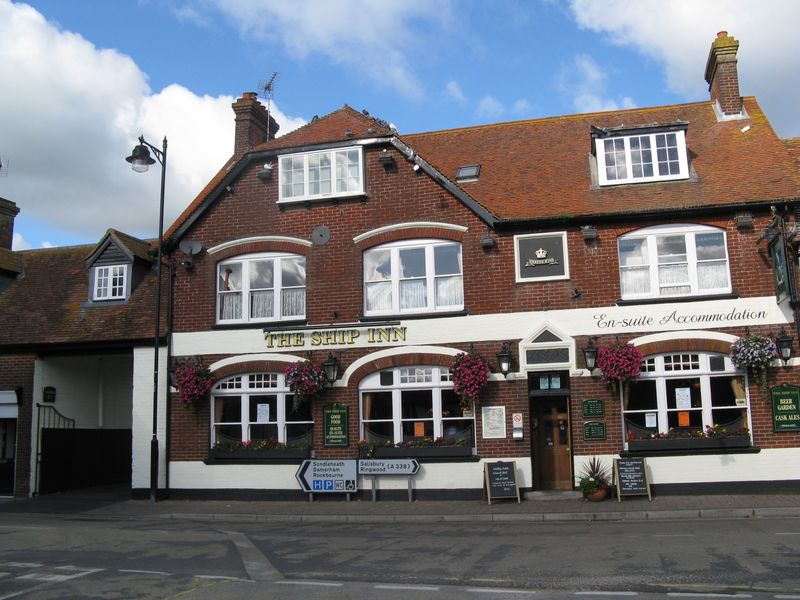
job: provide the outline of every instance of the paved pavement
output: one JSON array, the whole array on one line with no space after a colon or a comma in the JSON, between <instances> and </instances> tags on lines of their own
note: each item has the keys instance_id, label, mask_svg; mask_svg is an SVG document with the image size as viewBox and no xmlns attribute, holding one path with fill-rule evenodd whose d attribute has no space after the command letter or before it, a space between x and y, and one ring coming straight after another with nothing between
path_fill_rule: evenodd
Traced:
<instances>
[{"instance_id":1,"label":"paved pavement","mask_svg":"<svg viewBox=\"0 0 800 600\"><path fill-rule=\"evenodd\" d=\"M47 495L25 499L0 499L0 513L68 515L73 518L98 520L177 519L204 521L240 521L359 522L522 521L570 521L669 520L678 519L800 517L800 494L675 495L655 496L649 502L646 496L624 497L620 503L614 498L599 502L587 502L576 492L554 493L532 492L518 504L515 499L494 500L491 505L479 500L437 500L412 502L391 500L370 501L369 497L347 501L344 496L315 496L313 503L304 498L296 501L264 501L188 500L168 499L153 503L148 500L131 500L129 490L118 488L106 488Z\"/></svg>"}]
</instances>

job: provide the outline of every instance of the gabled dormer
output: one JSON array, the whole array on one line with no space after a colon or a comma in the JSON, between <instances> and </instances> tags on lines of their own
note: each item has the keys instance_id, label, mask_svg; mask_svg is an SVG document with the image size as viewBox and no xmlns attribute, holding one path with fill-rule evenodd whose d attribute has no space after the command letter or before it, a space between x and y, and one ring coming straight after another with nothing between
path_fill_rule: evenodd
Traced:
<instances>
[{"instance_id":1,"label":"gabled dormer","mask_svg":"<svg viewBox=\"0 0 800 600\"><path fill-rule=\"evenodd\" d=\"M149 243L110 228L86 260L88 280L88 301L93 304L121 303L127 301L152 264L153 260Z\"/></svg>"}]
</instances>

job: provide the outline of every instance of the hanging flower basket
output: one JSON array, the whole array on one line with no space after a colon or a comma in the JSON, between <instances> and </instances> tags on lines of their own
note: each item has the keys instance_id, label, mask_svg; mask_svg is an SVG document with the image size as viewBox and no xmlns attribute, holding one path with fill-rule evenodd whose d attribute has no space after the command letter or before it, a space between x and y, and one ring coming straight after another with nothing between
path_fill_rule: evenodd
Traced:
<instances>
[{"instance_id":1,"label":"hanging flower basket","mask_svg":"<svg viewBox=\"0 0 800 600\"><path fill-rule=\"evenodd\" d=\"M175 385L178 391L180 400L185 407L189 407L207 398L214 382L209 370L201 364L191 361L187 361L180 365L175 372Z\"/></svg>"},{"instance_id":2,"label":"hanging flower basket","mask_svg":"<svg viewBox=\"0 0 800 600\"><path fill-rule=\"evenodd\" d=\"M767 369L772 359L776 357L777 349L774 341L766 337L748 334L737 339L731 346L730 358L736 367L741 369L750 370L765 394L768 392L767 385Z\"/></svg>"},{"instance_id":3,"label":"hanging flower basket","mask_svg":"<svg viewBox=\"0 0 800 600\"><path fill-rule=\"evenodd\" d=\"M616 344L609 346L605 346L598 349L596 366L601 370L602 379L615 391L620 384L636 378L640 374L643 355L633 344Z\"/></svg>"},{"instance_id":4,"label":"hanging flower basket","mask_svg":"<svg viewBox=\"0 0 800 600\"><path fill-rule=\"evenodd\" d=\"M284 372L286 384L293 394L293 410L297 410L301 403L305 401L309 401L320 392L324 390L327 383L327 378L323 367L310 361L300 361L287 366Z\"/></svg>"},{"instance_id":5,"label":"hanging flower basket","mask_svg":"<svg viewBox=\"0 0 800 600\"><path fill-rule=\"evenodd\" d=\"M457 354L450 369L454 392L460 397L462 409L470 409L473 402L478 404L480 394L487 385L490 371L488 361L476 352Z\"/></svg>"}]
</instances>

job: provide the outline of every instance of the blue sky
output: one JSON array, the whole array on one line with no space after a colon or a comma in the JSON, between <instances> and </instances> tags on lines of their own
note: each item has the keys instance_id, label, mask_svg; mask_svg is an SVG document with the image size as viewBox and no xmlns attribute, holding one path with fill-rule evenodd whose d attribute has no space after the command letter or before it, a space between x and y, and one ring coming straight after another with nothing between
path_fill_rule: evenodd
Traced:
<instances>
[{"instance_id":1,"label":"blue sky","mask_svg":"<svg viewBox=\"0 0 800 600\"><path fill-rule=\"evenodd\" d=\"M780 137L800 136L800 74L796 67L800 41L794 30L800 19L800 1L766 0L758 5L744 0L504 0L430 0L389 3L382 0L72 0L33 0L27 4L0 0L0 160L0 196L16 202L21 211L15 225L15 249L97 242L109 226L139 236L155 236L157 222L158 174L134 174L124 161L140 133L153 143L169 137L166 222L171 222L231 154L233 145L232 101L278 72L272 108L284 132L347 104L393 123L402 134L564 114L705 100L709 96L703 76L709 45L719 30L727 30L740 41L739 62L742 95L756 95Z\"/></svg>"}]
</instances>

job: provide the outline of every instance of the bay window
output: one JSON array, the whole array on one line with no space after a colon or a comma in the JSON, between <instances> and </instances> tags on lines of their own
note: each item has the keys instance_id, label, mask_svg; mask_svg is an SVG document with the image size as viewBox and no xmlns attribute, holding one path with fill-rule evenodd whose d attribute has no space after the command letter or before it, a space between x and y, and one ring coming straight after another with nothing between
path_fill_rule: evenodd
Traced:
<instances>
[{"instance_id":1,"label":"bay window","mask_svg":"<svg viewBox=\"0 0 800 600\"><path fill-rule=\"evenodd\" d=\"M306 257L288 254L271 253L244 256L222 262L218 265L217 288L217 321L221 323L260 321L275 321L301 319L305 317L306 294Z\"/></svg>"},{"instance_id":2,"label":"bay window","mask_svg":"<svg viewBox=\"0 0 800 600\"><path fill-rule=\"evenodd\" d=\"M364 302L366 315L373 315L458 310L463 308L463 286L461 252L461 244L453 242L434 240L412 240L386 244L364 252Z\"/></svg>"},{"instance_id":3,"label":"bay window","mask_svg":"<svg viewBox=\"0 0 800 600\"><path fill-rule=\"evenodd\" d=\"M473 413L462 410L459 398L453 391L448 368L419 366L415 367L399 367L371 374L363 379L359 389L361 406L361 439L377 446L417 440L443 438L471 447L475 447L475 427Z\"/></svg>"},{"instance_id":4,"label":"bay window","mask_svg":"<svg viewBox=\"0 0 800 600\"><path fill-rule=\"evenodd\" d=\"M638 299L731 293L726 237L724 230L700 225L672 225L646 228L619 237L618 244L621 292L623 299Z\"/></svg>"},{"instance_id":5,"label":"bay window","mask_svg":"<svg viewBox=\"0 0 800 600\"><path fill-rule=\"evenodd\" d=\"M627 383L623 391L623 413L625 440L646 439L662 434L689 437L702 435L708 426L723 428L730 432L749 431L749 403L746 391L744 375L736 369L728 356L720 354L700 353L681 353L660 355L646 358L642 366L642 371L638 378Z\"/></svg>"},{"instance_id":6,"label":"bay window","mask_svg":"<svg viewBox=\"0 0 800 600\"><path fill-rule=\"evenodd\" d=\"M363 161L363 153L361 147L337 149L280 156L279 162L280 180L279 201L291 201L310 200L361 194L364 194Z\"/></svg>"},{"instance_id":7,"label":"bay window","mask_svg":"<svg viewBox=\"0 0 800 600\"><path fill-rule=\"evenodd\" d=\"M254 443L267 440L281 442L293 447L312 447L313 425L310 402L301 402L297 409L293 409L293 396L287 387L282 373L256 373L230 377L219 382L211 392L211 447L231 447L249 441Z\"/></svg>"}]
</instances>

